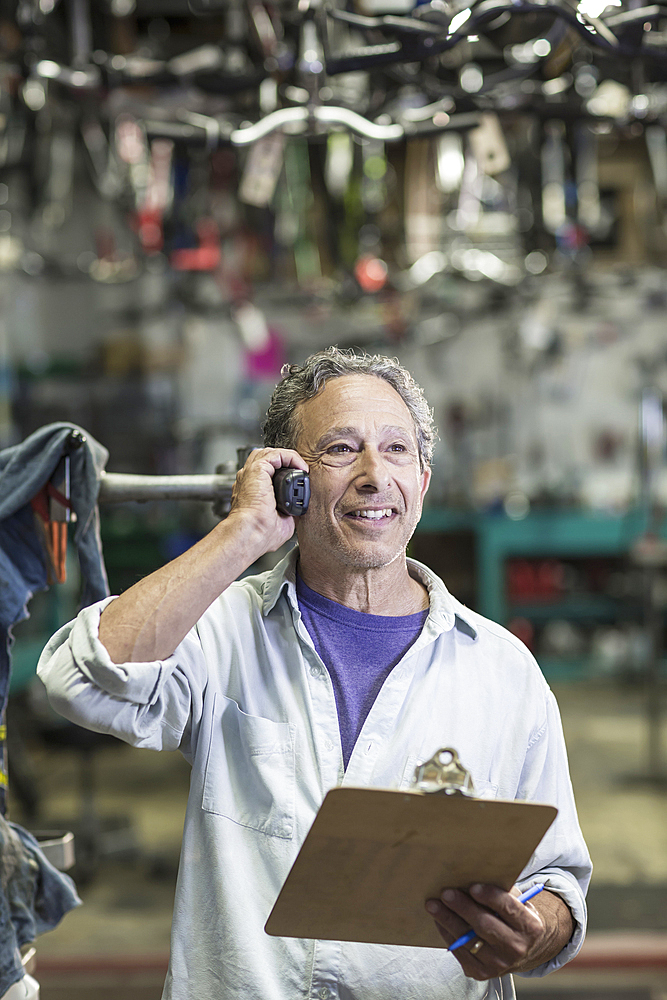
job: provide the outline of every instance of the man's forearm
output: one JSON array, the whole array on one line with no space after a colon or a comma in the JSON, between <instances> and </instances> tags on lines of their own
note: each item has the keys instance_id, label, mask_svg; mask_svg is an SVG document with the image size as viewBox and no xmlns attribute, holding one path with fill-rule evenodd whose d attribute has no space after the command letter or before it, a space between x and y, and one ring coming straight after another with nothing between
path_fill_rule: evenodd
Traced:
<instances>
[{"instance_id":1,"label":"man's forearm","mask_svg":"<svg viewBox=\"0 0 667 1000\"><path fill-rule=\"evenodd\" d=\"M272 478L276 469L285 466L307 470L307 465L297 453L288 449L256 449L237 475L232 494L232 509L227 519L219 524L203 539L182 555L135 585L106 607L100 619L99 638L115 663L152 661L169 657L213 601L243 572L265 553L279 548L294 533L294 519L277 513Z\"/></svg>"},{"instance_id":2,"label":"man's forearm","mask_svg":"<svg viewBox=\"0 0 667 1000\"><path fill-rule=\"evenodd\" d=\"M163 659L170 655L214 600L266 550L260 535L253 531L247 520L230 518L218 525L203 539L182 555L139 582L107 606L100 619L99 637L114 663L139 662Z\"/></svg>"}]
</instances>

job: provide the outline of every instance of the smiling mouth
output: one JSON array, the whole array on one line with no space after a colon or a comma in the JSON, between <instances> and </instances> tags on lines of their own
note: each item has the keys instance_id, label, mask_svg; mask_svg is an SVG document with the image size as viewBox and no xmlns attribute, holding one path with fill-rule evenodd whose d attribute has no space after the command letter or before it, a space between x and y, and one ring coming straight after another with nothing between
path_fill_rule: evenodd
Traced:
<instances>
[{"instance_id":1,"label":"smiling mouth","mask_svg":"<svg viewBox=\"0 0 667 1000\"><path fill-rule=\"evenodd\" d=\"M352 519L364 520L379 521L393 517L398 512L393 508L385 508L381 509L362 509L348 512L345 516Z\"/></svg>"}]
</instances>

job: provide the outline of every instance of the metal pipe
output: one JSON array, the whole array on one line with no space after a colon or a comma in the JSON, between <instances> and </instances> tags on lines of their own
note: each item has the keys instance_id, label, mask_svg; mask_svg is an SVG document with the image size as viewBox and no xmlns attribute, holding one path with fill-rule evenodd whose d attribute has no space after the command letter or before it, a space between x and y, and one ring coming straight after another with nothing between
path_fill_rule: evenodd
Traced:
<instances>
[{"instance_id":1,"label":"metal pipe","mask_svg":"<svg viewBox=\"0 0 667 1000\"><path fill-rule=\"evenodd\" d=\"M194 500L212 502L230 498L236 474L186 475L157 476L119 473L101 473L98 501L102 504L132 501L182 500Z\"/></svg>"},{"instance_id":2,"label":"metal pipe","mask_svg":"<svg viewBox=\"0 0 667 1000\"><path fill-rule=\"evenodd\" d=\"M253 143L274 131L281 129L286 125L292 125L296 123L307 123L309 115L308 109L301 107L290 107L280 109L270 113L255 123L244 128L235 129L230 136L232 144L239 146L249 145Z\"/></svg>"}]
</instances>

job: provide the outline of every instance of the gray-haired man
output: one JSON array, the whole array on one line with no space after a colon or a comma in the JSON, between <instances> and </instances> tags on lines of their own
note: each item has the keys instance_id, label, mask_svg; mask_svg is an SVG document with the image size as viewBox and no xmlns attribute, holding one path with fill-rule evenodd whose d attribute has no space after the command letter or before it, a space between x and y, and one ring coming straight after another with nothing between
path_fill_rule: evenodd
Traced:
<instances>
[{"instance_id":1,"label":"gray-haired man","mask_svg":"<svg viewBox=\"0 0 667 1000\"><path fill-rule=\"evenodd\" d=\"M164 996L170 1000L236 998L251 1000L395 1000L407 996L428 1000L475 1000L514 997L511 973L542 975L574 957L583 938L590 863L576 818L557 706L531 655L511 634L459 604L433 573L406 557L406 546L419 520L428 484L434 431L430 409L408 372L387 358L356 356L330 349L288 369L274 394L265 425L265 448L253 452L235 481L231 514L194 547L120 596L85 610L50 641L38 668L56 708L76 723L115 734L137 746L179 749L193 765L173 923L171 961ZM424 920L434 919L447 945L471 926L482 943L455 951L268 937L262 928L325 794L335 784L405 787L417 763L444 745L456 746L483 794L555 803L560 812L512 894L486 885L424 901ZM271 477L283 465L310 472L311 504L296 525L297 545L273 571L237 580L260 556L283 545L295 532L295 518L277 513ZM548 889L524 907L515 895L539 881Z\"/></svg>"}]
</instances>

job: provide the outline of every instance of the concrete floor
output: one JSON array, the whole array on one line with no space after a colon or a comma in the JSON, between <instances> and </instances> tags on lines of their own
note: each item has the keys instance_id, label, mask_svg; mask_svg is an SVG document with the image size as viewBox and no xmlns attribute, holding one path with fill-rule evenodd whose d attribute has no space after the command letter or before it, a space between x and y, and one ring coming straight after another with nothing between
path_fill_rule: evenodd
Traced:
<instances>
[{"instance_id":1,"label":"concrete floor","mask_svg":"<svg viewBox=\"0 0 667 1000\"><path fill-rule=\"evenodd\" d=\"M590 894L590 933L580 957L566 969L543 980L517 980L519 1000L533 1000L547 994L554 1000L613 1000L667 1000L667 784L661 780L662 750L649 759L645 696L636 689L611 682L554 686L561 708L581 823L596 867ZM188 768L180 755L136 750L119 744L95 755L95 801L104 856L91 862L91 871L73 869L84 905L66 916L57 929L37 939L37 976L43 1000L158 1000L169 948L169 931L175 874L188 785ZM72 751L53 752L34 740L28 747L41 802L38 827L73 826L80 809L80 762ZM11 818L23 824L20 803L10 798Z\"/></svg>"}]
</instances>

